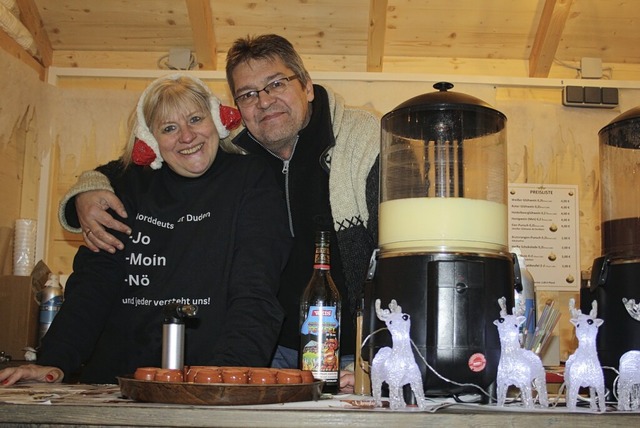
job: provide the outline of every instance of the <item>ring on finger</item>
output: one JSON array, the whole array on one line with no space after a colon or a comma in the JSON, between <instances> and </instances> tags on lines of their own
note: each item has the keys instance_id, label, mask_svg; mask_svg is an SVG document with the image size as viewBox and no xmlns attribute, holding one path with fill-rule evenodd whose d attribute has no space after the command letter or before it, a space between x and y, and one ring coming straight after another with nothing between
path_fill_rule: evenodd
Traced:
<instances>
[{"instance_id":1,"label":"ring on finger","mask_svg":"<svg viewBox=\"0 0 640 428\"><path fill-rule=\"evenodd\" d=\"M92 232L90 228L89 228L88 227L85 231L85 233L88 237Z\"/></svg>"}]
</instances>

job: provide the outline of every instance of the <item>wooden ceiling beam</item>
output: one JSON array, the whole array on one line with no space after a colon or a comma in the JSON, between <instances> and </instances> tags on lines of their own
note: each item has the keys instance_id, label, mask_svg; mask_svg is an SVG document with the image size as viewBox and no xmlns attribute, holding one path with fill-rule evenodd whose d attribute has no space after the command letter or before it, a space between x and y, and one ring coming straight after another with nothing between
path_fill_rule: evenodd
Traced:
<instances>
[{"instance_id":1,"label":"wooden ceiling beam","mask_svg":"<svg viewBox=\"0 0 640 428\"><path fill-rule=\"evenodd\" d=\"M544 6L529 59L529 77L548 77L558 47L571 9L572 0L545 0Z\"/></svg>"},{"instance_id":2,"label":"wooden ceiling beam","mask_svg":"<svg viewBox=\"0 0 640 428\"><path fill-rule=\"evenodd\" d=\"M9 54L21 61L34 70L35 70L41 80L44 80L45 74L45 70L41 63L39 62L28 52L4 31L0 29L0 48L4 50Z\"/></svg>"},{"instance_id":3,"label":"wooden ceiling beam","mask_svg":"<svg viewBox=\"0 0 640 428\"><path fill-rule=\"evenodd\" d=\"M42 21L37 6L33 0L17 0L16 3L20 11L20 19L23 24L29 31L34 39L43 66L48 67L52 65L53 51L51 43L43 26Z\"/></svg>"},{"instance_id":4,"label":"wooden ceiling beam","mask_svg":"<svg viewBox=\"0 0 640 428\"><path fill-rule=\"evenodd\" d=\"M192 29L195 50L197 59L204 70L216 70L217 65L216 52L217 47L213 25L213 16L209 0L185 0Z\"/></svg>"},{"instance_id":5,"label":"wooden ceiling beam","mask_svg":"<svg viewBox=\"0 0 640 428\"><path fill-rule=\"evenodd\" d=\"M383 72L384 45L386 28L386 21L388 0L370 0L368 37L367 48L367 72Z\"/></svg>"}]
</instances>

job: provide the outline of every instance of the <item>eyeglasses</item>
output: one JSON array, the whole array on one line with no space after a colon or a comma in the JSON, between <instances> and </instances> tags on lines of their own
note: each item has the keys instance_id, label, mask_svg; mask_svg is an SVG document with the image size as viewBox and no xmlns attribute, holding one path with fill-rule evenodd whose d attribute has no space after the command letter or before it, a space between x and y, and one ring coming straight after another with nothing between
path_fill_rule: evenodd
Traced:
<instances>
[{"instance_id":1,"label":"eyeglasses","mask_svg":"<svg viewBox=\"0 0 640 428\"><path fill-rule=\"evenodd\" d=\"M299 78L297 75L293 75L288 77L284 77L273 81L260 90L253 90L240 95L234 99L237 105L241 107L246 107L254 105L258 101L260 92L264 92L270 95L275 95L283 93L288 87L290 82Z\"/></svg>"}]
</instances>

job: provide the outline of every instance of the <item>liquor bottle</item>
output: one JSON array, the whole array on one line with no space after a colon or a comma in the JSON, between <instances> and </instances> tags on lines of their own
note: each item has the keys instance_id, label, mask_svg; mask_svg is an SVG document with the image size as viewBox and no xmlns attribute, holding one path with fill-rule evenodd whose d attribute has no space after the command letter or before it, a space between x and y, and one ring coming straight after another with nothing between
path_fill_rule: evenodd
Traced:
<instances>
[{"instance_id":1,"label":"liquor bottle","mask_svg":"<svg viewBox=\"0 0 640 428\"><path fill-rule=\"evenodd\" d=\"M339 293L331 277L330 268L330 233L326 231L321 231L316 233L314 268L312 276L301 297L300 304L300 332L301 336L300 355L300 366L302 370L311 370L315 378L325 381L323 392L335 394L339 392L340 370L340 361L339 354L341 301Z\"/></svg>"},{"instance_id":2,"label":"liquor bottle","mask_svg":"<svg viewBox=\"0 0 640 428\"><path fill-rule=\"evenodd\" d=\"M39 293L40 314L39 319L40 326L39 333L39 338L42 339L47 332L54 318L60 310L64 299L63 296L63 290L59 282L59 276L55 274L51 273L43 288Z\"/></svg>"}]
</instances>

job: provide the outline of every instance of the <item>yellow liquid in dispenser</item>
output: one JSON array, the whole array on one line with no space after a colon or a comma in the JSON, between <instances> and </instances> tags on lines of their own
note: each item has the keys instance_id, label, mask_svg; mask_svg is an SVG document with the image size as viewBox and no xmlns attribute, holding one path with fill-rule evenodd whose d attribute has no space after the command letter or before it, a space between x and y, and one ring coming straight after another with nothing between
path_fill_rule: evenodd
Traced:
<instances>
[{"instance_id":1,"label":"yellow liquid in dispenser","mask_svg":"<svg viewBox=\"0 0 640 428\"><path fill-rule=\"evenodd\" d=\"M382 250L401 250L405 252L438 251L473 251L484 250L503 252L508 250L507 209L505 204L469 198L407 198L383 202L380 206L379 245Z\"/></svg>"}]
</instances>

